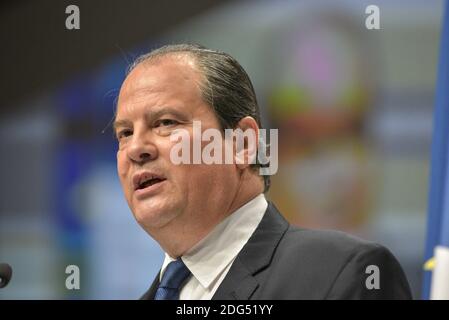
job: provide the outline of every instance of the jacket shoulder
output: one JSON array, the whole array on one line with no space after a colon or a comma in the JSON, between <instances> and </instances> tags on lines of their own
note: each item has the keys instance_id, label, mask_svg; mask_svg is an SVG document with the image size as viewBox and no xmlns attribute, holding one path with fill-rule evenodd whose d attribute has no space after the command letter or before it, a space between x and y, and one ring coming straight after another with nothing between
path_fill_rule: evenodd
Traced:
<instances>
[{"instance_id":1,"label":"jacket shoulder","mask_svg":"<svg viewBox=\"0 0 449 320\"><path fill-rule=\"evenodd\" d=\"M283 243L282 243L286 250L304 250L311 253L317 253L316 250L325 251L330 251L339 256L340 257L348 257L358 251L378 249L385 249L384 247L376 243L362 239L357 237L340 231L330 230L315 230L299 228L290 225L283 239Z\"/></svg>"},{"instance_id":2,"label":"jacket shoulder","mask_svg":"<svg viewBox=\"0 0 449 320\"><path fill-rule=\"evenodd\" d=\"M290 292L288 299L348 299L411 298L407 281L400 265L388 249L376 243L364 240L340 231L322 230L313 230L298 228L290 225L279 244L269 269L271 284L277 283L272 288L278 297L283 296L282 291L277 292L276 288L283 288ZM381 274L380 281L381 290L369 290L366 285L368 266L378 266Z\"/></svg>"}]
</instances>

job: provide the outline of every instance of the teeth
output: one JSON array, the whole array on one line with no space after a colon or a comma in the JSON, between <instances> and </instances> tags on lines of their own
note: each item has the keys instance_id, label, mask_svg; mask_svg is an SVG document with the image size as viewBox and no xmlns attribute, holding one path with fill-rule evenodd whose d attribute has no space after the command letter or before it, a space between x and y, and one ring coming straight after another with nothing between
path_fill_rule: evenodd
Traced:
<instances>
[{"instance_id":1,"label":"teeth","mask_svg":"<svg viewBox=\"0 0 449 320\"><path fill-rule=\"evenodd\" d=\"M143 180L139 183L139 189L142 189L152 185L161 181L163 179L161 179L154 177L150 177Z\"/></svg>"},{"instance_id":2,"label":"teeth","mask_svg":"<svg viewBox=\"0 0 449 320\"><path fill-rule=\"evenodd\" d=\"M153 179L152 177L148 177L150 178L146 178L142 181L141 182L140 184L143 184Z\"/></svg>"}]
</instances>

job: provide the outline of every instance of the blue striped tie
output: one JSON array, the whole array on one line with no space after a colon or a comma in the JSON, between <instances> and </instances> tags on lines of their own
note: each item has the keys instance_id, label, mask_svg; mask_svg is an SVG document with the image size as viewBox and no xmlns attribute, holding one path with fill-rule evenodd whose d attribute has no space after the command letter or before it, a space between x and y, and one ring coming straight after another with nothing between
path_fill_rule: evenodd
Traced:
<instances>
[{"instance_id":1,"label":"blue striped tie","mask_svg":"<svg viewBox=\"0 0 449 320\"><path fill-rule=\"evenodd\" d=\"M179 259L170 263L169 263L162 277L162 279L156 292L154 299L157 300L179 300L179 295L181 286L187 279L191 273L189 269L185 265L181 259Z\"/></svg>"}]
</instances>

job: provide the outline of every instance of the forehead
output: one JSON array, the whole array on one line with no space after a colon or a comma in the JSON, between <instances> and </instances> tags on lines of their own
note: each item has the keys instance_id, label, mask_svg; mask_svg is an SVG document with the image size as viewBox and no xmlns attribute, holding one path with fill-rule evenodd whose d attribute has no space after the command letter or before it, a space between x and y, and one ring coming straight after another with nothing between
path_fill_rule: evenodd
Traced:
<instances>
[{"instance_id":1,"label":"forehead","mask_svg":"<svg viewBox=\"0 0 449 320\"><path fill-rule=\"evenodd\" d=\"M185 54L183 55L170 55L156 58L156 59L142 62L132 70L125 80L121 88L118 101L118 112L121 104L134 103L150 98L151 95L164 96L166 97L171 96L186 99L198 98L200 95L199 84L202 80L202 76L197 70L193 58Z\"/></svg>"}]
</instances>

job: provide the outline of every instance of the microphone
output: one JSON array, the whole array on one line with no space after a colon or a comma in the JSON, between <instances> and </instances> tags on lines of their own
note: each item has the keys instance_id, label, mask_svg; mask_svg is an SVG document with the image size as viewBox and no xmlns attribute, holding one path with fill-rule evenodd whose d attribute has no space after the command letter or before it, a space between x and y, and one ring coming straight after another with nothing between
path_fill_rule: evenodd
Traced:
<instances>
[{"instance_id":1,"label":"microphone","mask_svg":"<svg viewBox=\"0 0 449 320\"><path fill-rule=\"evenodd\" d=\"M12 276L12 269L10 265L6 263L0 263L0 289L6 287L6 286L9 282Z\"/></svg>"}]
</instances>

